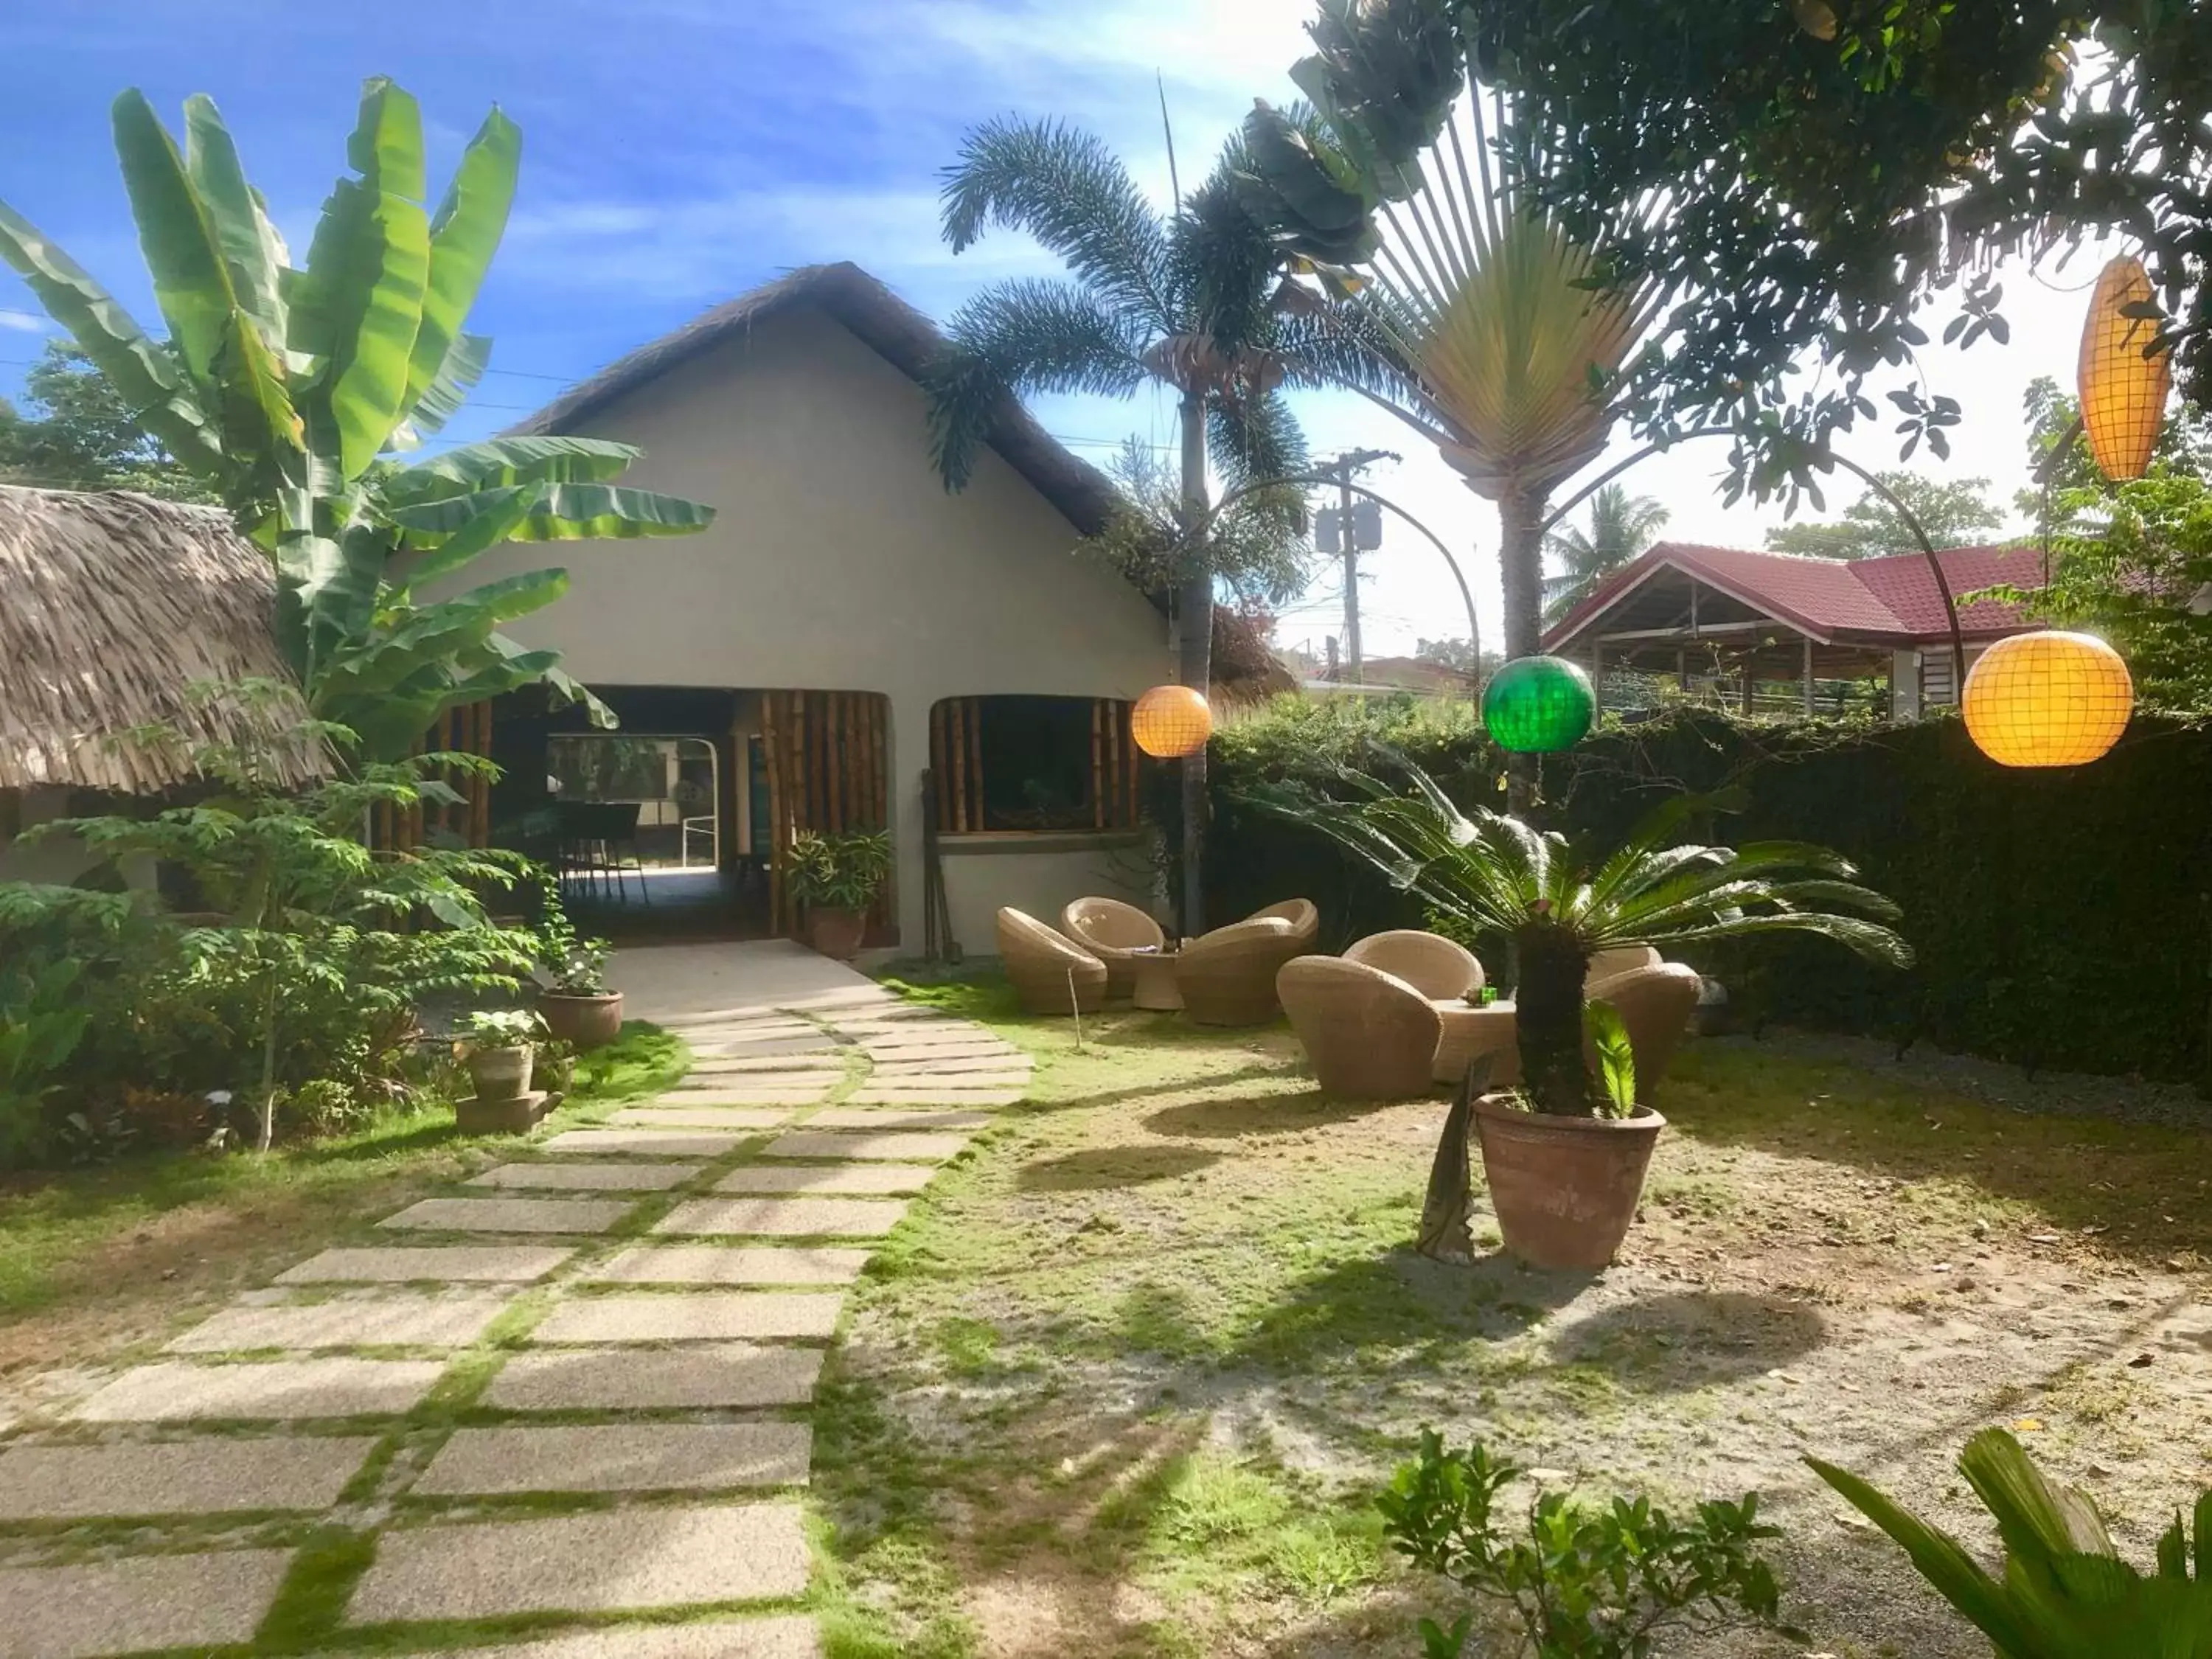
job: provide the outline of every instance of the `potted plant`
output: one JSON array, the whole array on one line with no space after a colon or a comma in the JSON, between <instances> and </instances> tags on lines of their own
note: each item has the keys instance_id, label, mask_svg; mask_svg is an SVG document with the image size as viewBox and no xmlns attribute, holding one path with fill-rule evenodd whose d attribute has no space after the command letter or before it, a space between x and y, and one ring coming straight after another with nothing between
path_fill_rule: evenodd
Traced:
<instances>
[{"instance_id":1,"label":"potted plant","mask_svg":"<svg viewBox=\"0 0 2212 1659\"><path fill-rule=\"evenodd\" d=\"M822 955L848 962L858 953L866 933L866 918L889 873L893 853L888 831L871 831L829 834L799 830L794 834L789 854L788 878L793 896L805 908L810 945Z\"/></svg>"},{"instance_id":2,"label":"potted plant","mask_svg":"<svg viewBox=\"0 0 2212 1659\"><path fill-rule=\"evenodd\" d=\"M605 939L579 939L555 892L548 891L539 933L538 969L548 976L538 999L538 1007L550 1036L572 1044L576 1052L587 1052L616 1041L623 1019L623 994L607 986L604 973L611 946Z\"/></svg>"},{"instance_id":3,"label":"potted plant","mask_svg":"<svg viewBox=\"0 0 2212 1659\"><path fill-rule=\"evenodd\" d=\"M1463 1135L1472 1117L1505 1247L1540 1267L1594 1269L1609 1263L1632 1219L1662 1117L1636 1100L1632 1071L1625 1099L1595 1082L1585 1042L1584 982L1589 959L1597 951L1640 944L1657 948L1786 930L1830 937L1870 958L1901 966L1911 960L1908 944L1884 923L1899 914L1888 899L1854 882L1855 867L1836 853L1799 842L1753 843L1740 848L1678 843L1678 833L1692 815L1735 808L1741 798L1679 796L1660 805L1608 856L1599 858L1523 821L1477 807L1463 813L1425 774L1408 764L1412 789L1403 795L1367 774L1345 773L1349 803L1323 798L1310 787L1279 785L1259 796L1264 805L1324 833L1473 934L1510 941L1517 969L1515 1000L1523 1085L1516 1094L1486 1094L1453 1116L1446 1135ZM1604 1066L1603 1034L1593 1030L1591 1044ZM1454 1148L1439 1146L1437 1169L1452 1162Z\"/></svg>"},{"instance_id":4,"label":"potted plant","mask_svg":"<svg viewBox=\"0 0 2212 1659\"><path fill-rule=\"evenodd\" d=\"M565 1096L573 1087L579 1052L574 1042L556 1035L536 1046L532 1070L532 1087L552 1095Z\"/></svg>"},{"instance_id":5,"label":"potted plant","mask_svg":"<svg viewBox=\"0 0 2212 1659\"><path fill-rule=\"evenodd\" d=\"M532 1010L477 1011L460 1022L464 1062L471 1075L477 1101L489 1104L517 1100L530 1093L533 1073L534 1043L545 1034L543 1019Z\"/></svg>"}]
</instances>

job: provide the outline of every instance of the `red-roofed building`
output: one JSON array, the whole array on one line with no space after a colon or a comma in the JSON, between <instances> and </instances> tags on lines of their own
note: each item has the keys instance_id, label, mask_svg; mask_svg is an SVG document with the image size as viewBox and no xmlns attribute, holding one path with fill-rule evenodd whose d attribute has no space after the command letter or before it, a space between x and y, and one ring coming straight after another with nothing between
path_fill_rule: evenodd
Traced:
<instances>
[{"instance_id":1,"label":"red-roofed building","mask_svg":"<svg viewBox=\"0 0 2212 1659\"><path fill-rule=\"evenodd\" d=\"M1847 562L1662 542L1612 575L1544 635L1546 651L1590 664L1595 680L1620 671L1674 677L1684 690L1723 696L1749 709L1792 687L1808 713L1829 696L1843 703L1851 683L1881 682L1893 714L1909 718L1924 707L1954 701L1949 630L1942 597L1924 556L1917 553ZM2040 552L2032 547L1969 547L1937 555L1954 596L1998 586L2040 587L2044 579ZM1959 619L1968 664L1994 640L2037 626L2015 605L1985 600L1960 607Z\"/></svg>"}]
</instances>

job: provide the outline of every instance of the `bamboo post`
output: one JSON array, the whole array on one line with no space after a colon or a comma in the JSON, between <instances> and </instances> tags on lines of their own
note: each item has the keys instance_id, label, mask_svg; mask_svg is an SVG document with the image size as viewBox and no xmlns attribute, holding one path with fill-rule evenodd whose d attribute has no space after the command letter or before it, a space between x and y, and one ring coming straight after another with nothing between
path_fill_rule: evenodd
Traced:
<instances>
[{"instance_id":1,"label":"bamboo post","mask_svg":"<svg viewBox=\"0 0 2212 1659\"><path fill-rule=\"evenodd\" d=\"M832 758L830 783L832 794L830 816L834 828L841 834L848 830L849 781L848 777L849 753L847 697L843 692L829 693L830 723L827 738Z\"/></svg>"},{"instance_id":2,"label":"bamboo post","mask_svg":"<svg viewBox=\"0 0 2212 1659\"><path fill-rule=\"evenodd\" d=\"M933 791L935 822L933 827L940 833L950 829L950 804L940 784L949 775L947 768L947 727L949 714L946 704L941 700L930 709L931 774L939 781L939 787Z\"/></svg>"},{"instance_id":3,"label":"bamboo post","mask_svg":"<svg viewBox=\"0 0 2212 1659\"><path fill-rule=\"evenodd\" d=\"M1133 738L1133 706L1124 703L1121 709L1125 738L1122 757L1126 769L1125 803L1127 812L1126 828L1135 828L1139 817L1139 750Z\"/></svg>"},{"instance_id":4,"label":"bamboo post","mask_svg":"<svg viewBox=\"0 0 2212 1659\"><path fill-rule=\"evenodd\" d=\"M957 833L969 830L968 732L968 701L962 698L952 700L951 712L951 728L948 741L952 752L954 796L953 828Z\"/></svg>"},{"instance_id":5,"label":"bamboo post","mask_svg":"<svg viewBox=\"0 0 2212 1659\"><path fill-rule=\"evenodd\" d=\"M1104 703L1103 699L1092 699L1091 724L1091 791L1093 801L1093 829L1103 829L1107 822L1106 772L1104 763Z\"/></svg>"},{"instance_id":6,"label":"bamboo post","mask_svg":"<svg viewBox=\"0 0 2212 1659\"><path fill-rule=\"evenodd\" d=\"M969 768L973 795L972 817L975 829L980 831L988 827L984 806L984 784L981 742L981 698L969 698L968 733L970 757Z\"/></svg>"},{"instance_id":7,"label":"bamboo post","mask_svg":"<svg viewBox=\"0 0 2212 1659\"><path fill-rule=\"evenodd\" d=\"M775 935L782 932L783 870L781 852L781 828L783 809L781 726L776 712L777 692L771 690L763 693L761 715L763 757L769 798L769 823L764 826L755 826L755 840L757 847L763 828L767 837L769 896L769 932Z\"/></svg>"}]
</instances>

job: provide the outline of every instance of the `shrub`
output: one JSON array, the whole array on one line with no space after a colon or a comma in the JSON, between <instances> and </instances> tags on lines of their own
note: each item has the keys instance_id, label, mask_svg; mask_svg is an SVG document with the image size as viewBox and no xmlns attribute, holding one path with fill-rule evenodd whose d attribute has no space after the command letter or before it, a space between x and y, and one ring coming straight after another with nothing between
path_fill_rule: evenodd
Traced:
<instances>
[{"instance_id":1,"label":"shrub","mask_svg":"<svg viewBox=\"0 0 2212 1659\"><path fill-rule=\"evenodd\" d=\"M1779 1531L1757 1522L1757 1496L1700 1504L1694 1521L1679 1524L1643 1497L1614 1498L1606 1508L1583 1507L1559 1491L1545 1490L1531 1502L1516 1528L1499 1515L1498 1491L1521 1472L1475 1443L1462 1452L1446 1452L1437 1434L1427 1431L1418 1460L1401 1467L1378 1502L1389 1540L1419 1565L1449 1578L1475 1596L1502 1604L1522 1636L1518 1650L1544 1659L1641 1659L1654 1650L1653 1636L1666 1627L1775 1624L1779 1604L1776 1580L1755 1546ZM1467 1610L1447 1628L1425 1618L1419 1626L1428 1659L1455 1659L1467 1650L1475 1616Z\"/></svg>"}]
</instances>

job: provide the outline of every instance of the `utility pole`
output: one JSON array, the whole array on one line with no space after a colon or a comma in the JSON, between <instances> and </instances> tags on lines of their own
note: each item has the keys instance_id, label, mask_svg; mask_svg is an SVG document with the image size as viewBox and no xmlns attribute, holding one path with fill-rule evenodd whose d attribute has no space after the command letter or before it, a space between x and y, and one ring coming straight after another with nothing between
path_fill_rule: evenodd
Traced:
<instances>
[{"instance_id":1,"label":"utility pole","mask_svg":"<svg viewBox=\"0 0 2212 1659\"><path fill-rule=\"evenodd\" d=\"M1312 469L1316 474L1334 479L1339 488L1339 504L1334 522L1338 549L1331 549L1328 514L1324 514L1320 538L1324 551L1340 550L1343 563L1345 618L1344 653L1346 678L1352 684L1364 683L1358 594L1358 560L1362 541L1353 508L1352 484L1355 476L1379 460L1401 459L1392 452L1367 449L1345 452ZM1375 545L1379 546L1380 508L1373 513L1376 533Z\"/></svg>"}]
</instances>

